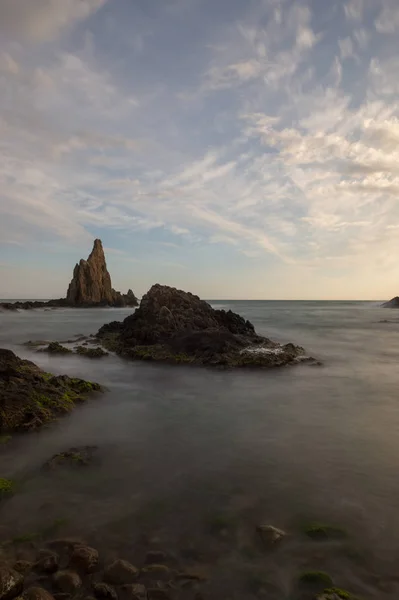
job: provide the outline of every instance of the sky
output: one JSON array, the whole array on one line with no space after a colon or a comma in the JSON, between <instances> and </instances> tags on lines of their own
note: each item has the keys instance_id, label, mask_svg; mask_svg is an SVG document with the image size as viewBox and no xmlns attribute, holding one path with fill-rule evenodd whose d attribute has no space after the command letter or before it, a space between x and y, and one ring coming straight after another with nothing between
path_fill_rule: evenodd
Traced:
<instances>
[{"instance_id":1,"label":"sky","mask_svg":"<svg viewBox=\"0 0 399 600\"><path fill-rule=\"evenodd\" d=\"M398 294L399 176L399 4L398 0L57 0L0 0L0 298L44 298L64 296L76 262L89 254L95 237L102 238L114 287L124 292L131 287L139 297L155 282L179 287L209 299L386 299Z\"/></svg>"}]
</instances>

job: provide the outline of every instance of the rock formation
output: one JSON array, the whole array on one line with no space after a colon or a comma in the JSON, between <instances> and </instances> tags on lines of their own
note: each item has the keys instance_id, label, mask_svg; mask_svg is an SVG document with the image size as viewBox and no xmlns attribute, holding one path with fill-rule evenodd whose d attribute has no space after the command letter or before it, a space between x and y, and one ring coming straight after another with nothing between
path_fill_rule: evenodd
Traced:
<instances>
[{"instance_id":1,"label":"rock formation","mask_svg":"<svg viewBox=\"0 0 399 600\"><path fill-rule=\"evenodd\" d=\"M22 431L34 429L54 420L61 414L70 412L76 404L85 400L90 393L102 390L98 384L66 376L55 376L44 372L32 362L18 358L11 350L0 349L0 432Z\"/></svg>"},{"instance_id":2,"label":"rock formation","mask_svg":"<svg viewBox=\"0 0 399 600\"><path fill-rule=\"evenodd\" d=\"M75 267L72 280L68 288L66 300L70 306L94 306L98 305L109 306L137 306L137 300L131 290L125 295L112 289L111 278L107 268L104 252L101 240L97 239L94 242L93 249L87 261L82 259Z\"/></svg>"},{"instance_id":3,"label":"rock formation","mask_svg":"<svg viewBox=\"0 0 399 600\"><path fill-rule=\"evenodd\" d=\"M100 306L123 307L128 306L133 307L138 305L138 301L131 289L129 289L127 294L116 291L112 288L110 275L107 269L104 252L101 240L97 239L94 242L93 249L87 261L81 259L79 263L75 266L72 279L67 292L67 297L59 299L47 301L32 301L4 302L0 303L0 311L5 310L16 310L20 309L25 310L41 308L76 307L91 307Z\"/></svg>"},{"instance_id":4,"label":"rock formation","mask_svg":"<svg viewBox=\"0 0 399 600\"><path fill-rule=\"evenodd\" d=\"M162 360L171 362L235 366L279 366L300 361L305 358L303 348L288 344L283 346L256 334L254 327L251 323L232 311L216 310L197 296L171 287L156 284L143 296L139 308L122 322L114 322L103 326L97 334L104 346L125 356L148 360Z\"/></svg>"},{"instance_id":5,"label":"rock formation","mask_svg":"<svg viewBox=\"0 0 399 600\"><path fill-rule=\"evenodd\" d=\"M398 296L391 299L391 300L381 305L382 308L399 308L399 298Z\"/></svg>"}]
</instances>

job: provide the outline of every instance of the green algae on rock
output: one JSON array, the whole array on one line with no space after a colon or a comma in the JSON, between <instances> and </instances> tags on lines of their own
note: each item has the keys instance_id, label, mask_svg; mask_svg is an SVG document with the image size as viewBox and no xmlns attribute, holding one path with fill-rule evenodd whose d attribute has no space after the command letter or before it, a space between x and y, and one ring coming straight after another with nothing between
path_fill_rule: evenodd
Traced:
<instances>
[{"instance_id":1,"label":"green algae on rock","mask_svg":"<svg viewBox=\"0 0 399 600\"><path fill-rule=\"evenodd\" d=\"M168 286L156 284L143 296L139 308L122 322L114 322L104 325L97 334L97 338L105 348L128 358L150 361L160 361L175 364L219 366L228 368L247 367L265 368L295 364L306 361L317 365L317 361L306 356L303 348L292 344L281 345L257 334L252 324L239 315L231 311L217 310L197 296Z\"/></svg>"},{"instance_id":2,"label":"green algae on rock","mask_svg":"<svg viewBox=\"0 0 399 600\"><path fill-rule=\"evenodd\" d=\"M58 342L50 342L47 347L40 349L39 348L39 352L46 352L52 354L69 354L73 351L63 346Z\"/></svg>"},{"instance_id":3,"label":"green algae on rock","mask_svg":"<svg viewBox=\"0 0 399 600\"><path fill-rule=\"evenodd\" d=\"M341 527L335 525L320 523L311 523L303 527L304 534L311 538L316 540L337 539L341 539L347 537L347 532Z\"/></svg>"},{"instance_id":4,"label":"green algae on rock","mask_svg":"<svg viewBox=\"0 0 399 600\"><path fill-rule=\"evenodd\" d=\"M75 405L86 400L89 394L103 390L99 384L67 376L54 376L43 371L32 362L20 359L10 350L0 348L0 433L7 433L13 431L23 431L35 429L53 421L60 415L70 412Z\"/></svg>"},{"instance_id":5,"label":"green algae on rock","mask_svg":"<svg viewBox=\"0 0 399 600\"><path fill-rule=\"evenodd\" d=\"M345 590L338 588L328 588L323 591L322 594L318 595L316 600L359 600L359 598L351 593Z\"/></svg>"},{"instance_id":6,"label":"green algae on rock","mask_svg":"<svg viewBox=\"0 0 399 600\"><path fill-rule=\"evenodd\" d=\"M108 355L108 352L104 351L101 347L89 348L80 345L76 347L76 352L77 354L85 356L89 358L100 358Z\"/></svg>"}]
</instances>

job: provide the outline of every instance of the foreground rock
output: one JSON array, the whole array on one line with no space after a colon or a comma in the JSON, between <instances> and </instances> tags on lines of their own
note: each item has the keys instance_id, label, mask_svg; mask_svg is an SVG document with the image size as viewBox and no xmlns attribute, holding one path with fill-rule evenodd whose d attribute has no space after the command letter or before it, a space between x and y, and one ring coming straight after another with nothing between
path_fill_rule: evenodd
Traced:
<instances>
[{"instance_id":1,"label":"foreground rock","mask_svg":"<svg viewBox=\"0 0 399 600\"><path fill-rule=\"evenodd\" d=\"M398 296L391 299L391 300L381 305L382 308L399 308L399 298Z\"/></svg>"},{"instance_id":2,"label":"foreground rock","mask_svg":"<svg viewBox=\"0 0 399 600\"><path fill-rule=\"evenodd\" d=\"M54 420L59 416L69 412L79 403L83 402L93 392L102 390L100 385L80 379L66 376L54 376L43 371L32 362L18 358L12 351L5 349L0 349L0 432L21 431L35 429Z\"/></svg>"},{"instance_id":3,"label":"foreground rock","mask_svg":"<svg viewBox=\"0 0 399 600\"><path fill-rule=\"evenodd\" d=\"M23 575L16 571L6 566L0 566L0 600L9 600L15 597L22 591L23 587Z\"/></svg>"},{"instance_id":4,"label":"foreground rock","mask_svg":"<svg viewBox=\"0 0 399 600\"><path fill-rule=\"evenodd\" d=\"M254 327L251 323L232 311L216 310L197 296L171 287L155 284L142 299L139 308L122 322L113 322L102 327L96 336L105 347L122 355L136 359L165 361L175 363L214 365L233 367L271 367L297 363L304 360L316 362L305 355L304 348L291 344L281 345L256 334Z\"/></svg>"},{"instance_id":5,"label":"foreground rock","mask_svg":"<svg viewBox=\"0 0 399 600\"><path fill-rule=\"evenodd\" d=\"M72 280L68 288L66 300L70 306L136 306L138 301L130 289L127 295L123 295L112 288L111 278L107 268L104 252L101 240L97 239L94 242L93 249L87 260L81 259L75 267Z\"/></svg>"},{"instance_id":6,"label":"foreground rock","mask_svg":"<svg viewBox=\"0 0 399 600\"><path fill-rule=\"evenodd\" d=\"M112 287L110 275L107 268L104 252L101 240L95 239L92 251L87 260L81 259L74 269L72 279L69 285L66 298L46 301L4 302L0 303L0 310L25 310L42 308L77 307L96 307L101 306L120 307L129 306L134 307L138 305L138 301L131 289L125 294L115 291Z\"/></svg>"}]
</instances>

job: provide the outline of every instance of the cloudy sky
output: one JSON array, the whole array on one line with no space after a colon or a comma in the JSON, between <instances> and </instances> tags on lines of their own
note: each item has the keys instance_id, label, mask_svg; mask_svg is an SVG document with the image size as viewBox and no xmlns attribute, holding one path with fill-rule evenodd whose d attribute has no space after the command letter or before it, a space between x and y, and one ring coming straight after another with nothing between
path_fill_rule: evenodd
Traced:
<instances>
[{"instance_id":1,"label":"cloudy sky","mask_svg":"<svg viewBox=\"0 0 399 600\"><path fill-rule=\"evenodd\" d=\"M71 0L0 0L0 298L64 296L76 260L89 254L94 237L102 238L115 288L125 290L131 286L139 296L154 282L168 283L197 293L206 298L279 298L384 299L399 293L399 55L398 51L399 5L398 0Z\"/></svg>"}]
</instances>

